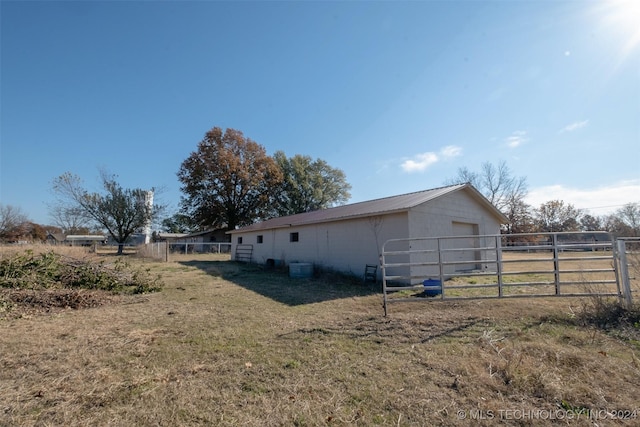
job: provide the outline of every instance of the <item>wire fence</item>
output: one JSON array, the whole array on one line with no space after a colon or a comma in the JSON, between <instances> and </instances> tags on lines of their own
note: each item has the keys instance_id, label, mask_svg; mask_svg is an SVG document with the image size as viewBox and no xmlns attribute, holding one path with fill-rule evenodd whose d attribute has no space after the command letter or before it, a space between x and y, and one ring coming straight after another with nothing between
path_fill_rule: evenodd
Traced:
<instances>
[{"instance_id":1,"label":"wire fence","mask_svg":"<svg viewBox=\"0 0 640 427\"><path fill-rule=\"evenodd\" d=\"M230 254L231 250L231 242L153 242L139 247L138 255L143 257L166 261L168 261L172 255L205 254Z\"/></svg>"}]
</instances>

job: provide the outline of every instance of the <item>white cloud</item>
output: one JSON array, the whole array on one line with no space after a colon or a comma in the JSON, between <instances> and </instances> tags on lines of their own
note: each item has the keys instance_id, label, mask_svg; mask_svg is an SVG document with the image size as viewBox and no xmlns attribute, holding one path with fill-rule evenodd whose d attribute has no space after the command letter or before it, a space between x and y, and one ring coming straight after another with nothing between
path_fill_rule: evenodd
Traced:
<instances>
[{"instance_id":1,"label":"white cloud","mask_svg":"<svg viewBox=\"0 0 640 427\"><path fill-rule=\"evenodd\" d=\"M556 185L541 187L530 190L525 200L527 203L536 208L542 204L552 200L561 200L579 209L583 209L593 215L603 215L612 213L627 203L635 203L640 202L640 180L632 180L628 181L624 181L600 187L583 189L568 187L561 185Z\"/></svg>"},{"instance_id":2,"label":"white cloud","mask_svg":"<svg viewBox=\"0 0 640 427\"><path fill-rule=\"evenodd\" d=\"M580 121L572 123L566 126L560 130L560 133L568 132L572 132L579 129L583 128L588 125L588 120L582 120L584 121Z\"/></svg>"},{"instance_id":3,"label":"white cloud","mask_svg":"<svg viewBox=\"0 0 640 427\"><path fill-rule=\"evenodd\" d=\"M528 141L527 135L527 131L514 131L511 136L507 137L505 140L506 145L510 148L515 148L523 144Z\"/></svg>"},{"instance_id":4,"label":"white cloud","mask_svg":"<svg viewBox=\"0 0 640 427\"><path fill-rule=\"evenodd\" d=\"M413 158L406 160L401 163L401 167L406 173L420 172L424 171L432 165L438 162L438 161L450 159L461 155L463 150L462 147L452 145L442 147L438 153L432 152L427 152L414 155Z\"/></svg>"},{"instance_id":5,"label":"white cloud","mask_svg":"<svg viewBox=\"0 0 640 427\"><path fill-rule=\"evenodd\" d=\"M438 157L436 153L430 152L424 152L426 153L417 154L411 159L405 161L401 164L401 168L406 172L410 173L415 172L420 172L426 170L430 166L438 161Z\"/></svg>"},{"instance_id":6,"label":"white cloud","mask_svg":"<svg viewBox=\"0 0 640 427\"><path fill-rule=\"evenodd\" d=\"M456 157L462 154L462 147L451 145L443 147L440 151L440 153L444 158L448 159L451 158Z\"/></svg>"}]
</instances>

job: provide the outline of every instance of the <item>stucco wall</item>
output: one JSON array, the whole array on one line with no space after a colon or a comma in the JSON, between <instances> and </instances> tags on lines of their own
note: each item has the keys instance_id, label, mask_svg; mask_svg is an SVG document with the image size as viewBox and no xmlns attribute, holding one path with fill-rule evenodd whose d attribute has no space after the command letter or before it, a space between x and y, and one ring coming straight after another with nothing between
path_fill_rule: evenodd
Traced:
<instances>
[{"instance_id":1,"label":"stucco wall","mask_svg":"<svg viewBox=\"0 0 640 427\"><path fill-rule=\"evenodd\" d=\"M458 191L413 208L409 213L409 227L413 236L453 236L452 222L478 224L478 234L484 235L489 234L500 234L500 225L497 219L485 209L472 197L466 191Z\"/></svg>"},{"instance_id":2,"label":"stucco wall","mask_svg":"<svg viewBox=\"0 0 640 427\"><path fill-rule=\"evenodd\" d=\"M253 244L252 262L263 264L270 258L286 264L293 262L310 262L316 265L355 275L362 275L366 264L378 264L381 246L388 239L408 236L407 213L400 213L370 218L355 219L303 226L295 226L264 231L238 232L233 234L232 257L238 241L238 237L242 237L242 244ZM290 242L290 233L298 233L298 242ZM262 243L257 243L259 234L262 236Z\"/></svg>"}]
</instances>

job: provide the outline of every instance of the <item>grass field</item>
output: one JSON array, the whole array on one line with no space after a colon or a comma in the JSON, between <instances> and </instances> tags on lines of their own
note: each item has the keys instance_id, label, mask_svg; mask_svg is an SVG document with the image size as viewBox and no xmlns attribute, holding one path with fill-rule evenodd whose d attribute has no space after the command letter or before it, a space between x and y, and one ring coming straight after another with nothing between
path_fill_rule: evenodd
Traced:
<instances>
[{"instance_id":1,"label":"grass field","mask_svg":"<svg viewBox=\"0 0 640 427\"><path fill-rule=\"evenodd\" d=\"M597 299L541 299L487 300L394 304L389 317L384 318L379 290L336 274L310 279L291 279L282 271L265 271L257 266L233 263L222 257L188 255L163 264L131 258L162 277L164 290L152 294L106 297L99 307L28 312L0 317L0 426L11 426L134 426L246 425L267 426L374 425L397 426L556 425L640 425L640 319L596 314L608 303Z\"/></svg>"}]
</instances>

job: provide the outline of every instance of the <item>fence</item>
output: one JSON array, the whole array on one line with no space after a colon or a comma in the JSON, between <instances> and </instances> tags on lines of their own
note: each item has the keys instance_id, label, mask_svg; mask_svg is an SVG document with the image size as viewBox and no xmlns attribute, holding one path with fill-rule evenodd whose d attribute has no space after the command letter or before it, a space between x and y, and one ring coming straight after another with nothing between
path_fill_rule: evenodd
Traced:
<instances>
[{"instance_id":1,"label":"fence","mask_svg":"<svg viewBox=\"0 0 640 427\"><path fill-rule=\"evenodd\" d=\"M171 254L211 254L230 253L231 249L231 242L155 242L144 245L139 251L139 254L146 257L168 261Z\"/></svg>"},{"instance_id":2,"label":"fence","mask_svg":"<svg viewBox=\"0 0 640 427\"><path fill-rule=\"evenodd\" d=\"M622 285L622 290L624 299L627 306L631 305L633 301L634 295L640 291L640 236L633 238L620 238L616 241L618 257L619 274Z\"/></svg>"},{"instance_id":3,"label":"fence","mask_svg":"<svg viewBox=\"0 0 640 427\"><path fill-rule=\"evenodd\" d=\"M506 235L481 235L428 238L394 239L384 242L380 259L385 316L390 302L421 301L435 299L449 300L456 299L545 297L615 296L630 305L632 301L631 279L633 269L638 267L632 262L638 258L629 249L638 245L638 240L614 240L605 232L588 233L549 233Z\"/></svg>"}]
</instances>

